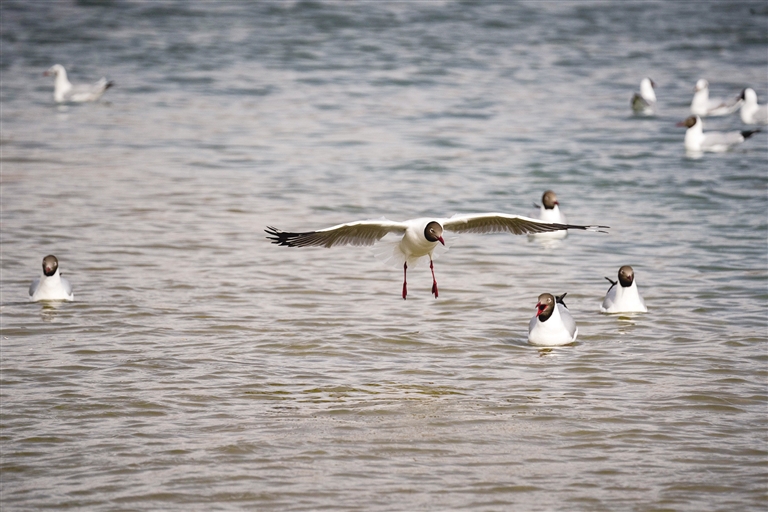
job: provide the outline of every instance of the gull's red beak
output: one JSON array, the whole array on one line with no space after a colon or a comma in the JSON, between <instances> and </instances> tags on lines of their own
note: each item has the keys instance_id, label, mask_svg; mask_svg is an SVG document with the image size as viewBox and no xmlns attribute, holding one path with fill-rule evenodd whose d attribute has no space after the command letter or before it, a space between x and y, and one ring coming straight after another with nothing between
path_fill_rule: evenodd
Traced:
<instances>
[{"instance_id":1,"label":"gull's red beak","mask_svg":"<svg viewBox=\"0 0 768 512\"><path fill-rule=\"evenodd\" d=\"M536 316L538 317L546 308L547 307L543 304L541 304L540 302L536 304L537 310Z\"/></svg>"},{"instance_id":2,"label":"gull's red beak","mask_svg":"<svg viewBox=\"0 0 768 512\"><path fill-rule=\"evenodd\" d=\"M442 236L441 235L438 239L441 244L445 246L445 244L444 240Z\"/></svg>"},{"instance_id":3,"label":"gull's red beak","mask_svg":"<svg viewBox=\"0 0 768 512\"><path fill-rule=\"evenodd\" d=\"M685 121L681 121L675 124L677 125L675 126L680 127L685 127L686 125L685 126Z\"/></svg>"}]
</instances>

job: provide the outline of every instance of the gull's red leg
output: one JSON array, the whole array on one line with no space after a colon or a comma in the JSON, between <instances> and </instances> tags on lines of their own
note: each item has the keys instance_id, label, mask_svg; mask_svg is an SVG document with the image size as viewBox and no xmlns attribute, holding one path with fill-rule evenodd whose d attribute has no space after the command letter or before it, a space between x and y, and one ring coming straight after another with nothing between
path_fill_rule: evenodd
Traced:
<instances>
[{"instance_id":1,"label":"gull's red leg","mask_svg":"<svg viewBox=\"0 0 768 512\"><path fill-rule=\"evenodd\" d=\"M402 297L404 300L406 299L407 291L406 273L407 269L407 262L404 262L404 279L402 293Z\"/></svg>"},{"instance_id":2,"label":"gull's red leg","mask_svg":"<svg viewBox=\"0 0 768 512\"><path fill-rule=\"evenodd\" d=\"M433 280L432 293L434 294L435 298L438 298L438 289L437 284L434 273L433 263L431 257L430 260L430 267L432 274Z\"/></svg>"}]
</instances>

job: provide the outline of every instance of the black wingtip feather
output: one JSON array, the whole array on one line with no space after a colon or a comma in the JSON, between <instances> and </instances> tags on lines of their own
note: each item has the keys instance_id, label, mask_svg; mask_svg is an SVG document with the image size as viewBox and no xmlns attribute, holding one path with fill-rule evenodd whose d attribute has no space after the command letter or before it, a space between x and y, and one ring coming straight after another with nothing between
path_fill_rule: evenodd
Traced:
<instances>
[{"instance_id":1,"label":"black wingtip feather","mask_svg":"<svg viewBox=\"0 0 768 512\"><path fill-rule=\"evenodd\" d=\"M264 231L271 236L265 237L272 241L272 243L283 246L295 247L296 246L290 242L300 234L296 233L291 233L283 232L272 226L268 226Z\"/></svg>"},{"instance_id":2,"label":"black wingtip feather","mask_svg":"<svg viewBox=\"0 0 768 512\"><path fill-rule=\"evenodd\" d=\"M741 134L745 140L752 136L753 134L761 132L761 130L759 129L754 129L756 130L751 130L741 131Z\"/></svg>"}]
</instances>

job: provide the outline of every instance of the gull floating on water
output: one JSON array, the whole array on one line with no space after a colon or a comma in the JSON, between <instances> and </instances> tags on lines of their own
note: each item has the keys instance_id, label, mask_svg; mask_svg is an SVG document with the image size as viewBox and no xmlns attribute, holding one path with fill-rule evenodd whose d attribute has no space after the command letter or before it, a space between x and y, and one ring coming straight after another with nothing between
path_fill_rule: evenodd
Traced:
<instances>
[{"instance_id":1,"label":"gull floating on water","mask_svg":"<svg viewBox=\"0 0 768 512\"><path fill-rule=\"evenodd\" d=\"M573 318L563 300L566 294L556 297L548 293L543 293L538 298L536 315L530 319L528 339L529 343L536 345L549 346L557 346L572 343L577 339L578 329Z\"/></svg>"},{"instance_id":2,"label":"gull floating on water","mask_svg":"<svg viewBox=\"0 0 768 512\"><path fill-rule=\"evenodd\" d=\"M651 115L655 113L656 101L657 101L654 89L656 84L651 79L646 77L641 80L640 85L640 92L635 92L632 97L631 102L631 107L634 113L640 115Z\"/></svg>"},{"instance_id":3,"label":"gull floating on water","mask_svg":"<svg viewBox=\"0 0 768 512\"><path fill-rule=\"evenodd\" d=\"M56 257L52 255L48 255L43 259L42 266L43 272L40 278L33 280L29 288L29 294L31 302L42 301L53 301L57 300L70 301L74 300L72 287L68 280L60 276L58 268L58 261Z\"/></svg>"},{"instance_id":4,"label":"gull floating on water","mask_svg":"<svg viewBox=\"0 0 768 512\"><path fill-rule=\"evenodd\" d=\"M91 84L82 84L74 85L68 80L65 68L61 64L56 64L43 73L44 76L55 75L54 90L54 98L57 103L72 102L89 102L98 100L103 95L106 90L114 85L114 82L108 81L103 77L95 83Z\"/></svg>"},{"instance_id":5,"label":"gull floating on water","mask_svg":"<svg viewBox=\"0 0 768 512\"><path fill-rule=\"evenodd\" d=\"M398 222L386 220L368 220L345 223L317 231L303 232L285 232L270 226L265 230L269 235L268 239L278 245L294 247L320 246L329 248L340 245L372 245L390 233L402 235L402 239L394 246L392 255L398 263L402 262L404 277L402 296L405 300L407 293L407 285L406 274L409 264L413 265L422 257L429 257L433 280L432 293L438 298L438 289L434 274L433 253L438 244L445 245L442 232L449 231L460 233L480 233L507 232L515 234L526 234L571 229L598 231L608 226L580 226L541 221L521 216L502 213L482 213L478 214L455 215L449 218L421 218Z\"/></svg>"},{"instance_id":6,"label":"gull floating on water","mask_svg":"<svg viewBox=\"0 0 768 512\"><path fill-rule=\"evenodd\" d=\"M612 283L606 294L600 309L602 313L622 313L647 312L647 308L643 299L639 292L634 276L633 267L626 265L620 268L618 272L618 282L606 277L607 280Z\"/></svg>"},{"instance_id":7,"label":"gull floating on water","mask_svg":"<svg viewBox=\"0 0 768 512\"><path fill-rule=\"evenodd\" d=\"M724 100L720 98L709 98L709 84L707 80L703 79L699 79L696 84L694 90L694 94L691 105L691 113L695 115L703 116L723 116L728 115L738 110L742 102L741 96L737 96L729 100Z\"/></svg>"},{"instance_id":8,"label":"gull floating on water","mask_svg":"<svg viewBox=\"0 0 768 512\"><path fill-rule=\"evenodd\" d=\"M541 221L563 224L567 224L567 221L560 209L558 200L555 192L551 190L547 190L542 197L542 205L540 206L534 203L534 207L539 208L538 217ZM567 230L553 231L529 234L529 239L561 239L566 237L568 233Z\"/></svg>"},{"instance_id":9,"label":"gull floating on water","mask_svg":"<svg viewBox=\"0 0 768 512\"><path fill-rule=\"evenodd\" d=\"M741 131L719 132L710 132L704 133L702 119L698 116L689 116L686 120L677 123L677 126L683 126L687 127L684 142L687 151L696 152L724 152L742 143L754 134L761 131L760 129Z\"/></svg>"},{"instance_id":10,"label":"gull floating on water","mask_svg":"<svg viewBox=\"0 0 768 512\"><path fill-rule=\"evenodd\" d=\"M759 124L763 125L768 124L768 105L758 105L758 101L757 96L754 90L750 88L746 88L742 91L741 98L744 102L741 106L740 116L743 122L750 125Z\"/></svg>"}]
</instances>

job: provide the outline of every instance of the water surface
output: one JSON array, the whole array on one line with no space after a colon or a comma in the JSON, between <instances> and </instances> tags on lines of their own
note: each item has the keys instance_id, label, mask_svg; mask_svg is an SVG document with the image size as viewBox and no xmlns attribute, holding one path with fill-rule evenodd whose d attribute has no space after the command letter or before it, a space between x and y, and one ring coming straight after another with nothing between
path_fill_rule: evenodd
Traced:
<instances>
[{"instance_id":1,"label":"water surface","mask_svg":"<svg viewBox=\"0 0 768 512\"><path fill-rule=\"evenodd\" d=\"M768 502L767 381L768 135L761 132L735 151L689 159L683 151L683 131L673 125L687 116L695 80L707 77L714 95L729 96L750 85L768 102L765 2L571 2L223 3L193 2L55 3L4 1L1 6L2 230L0 501L4 510L78 509L105 510L763 510ZM551 246L508 235L451 235L448 252L434 262L441 297L430 297L431 275L424 265L409 272L409 300L400 299L401 271L381 264L370 248L290 249L269 244L262 229L313 230L352 220L493 211L527 214L548 188L555 190L571 223L611 225L610 235L576 232ZM581 334L573 346L544 351L527 345L527 323L540 292L565 293ZM98 104L55 106L45 68L62 63L75 83L107 76L117 83ZM650 312L629 317L599 315L601 298L622 264L632 264ZM76 290L74 304L28 304L27 287L51 252ZM658 83L659 115L633 119L628 101L645 75ZM706 129L745 129L736 115L706 120Z\"/></svg>"}]
</instances>

